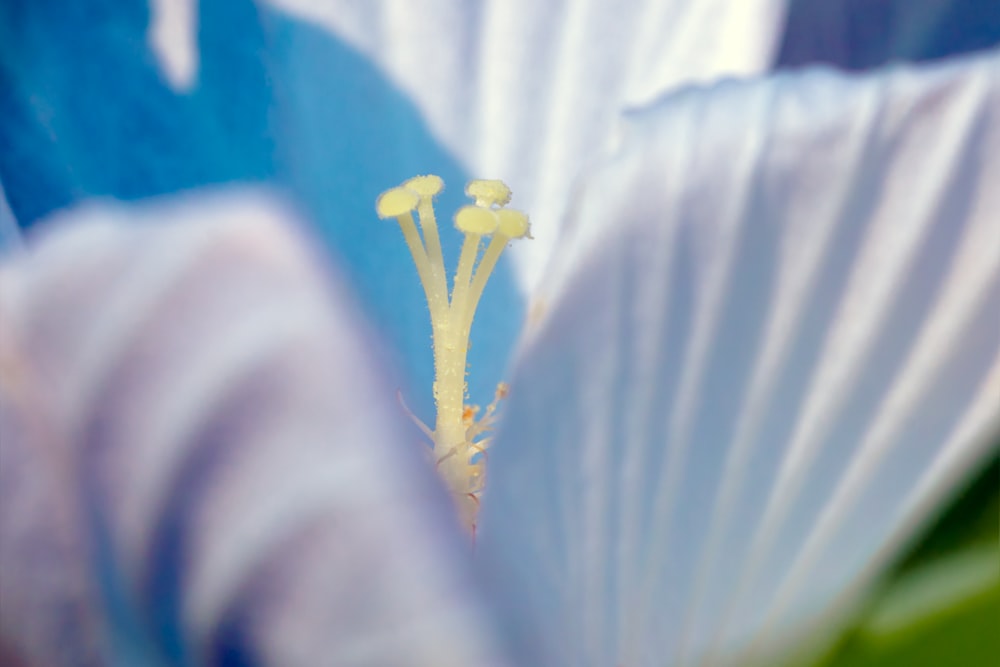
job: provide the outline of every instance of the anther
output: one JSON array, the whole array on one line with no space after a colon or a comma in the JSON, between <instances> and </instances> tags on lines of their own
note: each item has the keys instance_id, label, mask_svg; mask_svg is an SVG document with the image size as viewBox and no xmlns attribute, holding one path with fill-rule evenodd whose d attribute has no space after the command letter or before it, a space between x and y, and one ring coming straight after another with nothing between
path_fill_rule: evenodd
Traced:
<instances>
[{"instance_id":1,"label":"anther","mask_svg":"<svg viewBox=\"0 0 1000 667\"><path fill-rule=\"evenodd\" d=\"M521 238L528 235L530 227L528 216L519 211L508 209L503 209L496 212L498 220L498 229L499 233L509 238Z\"/></svg>"},{"instance_id":2,"label":"anther","mask_svg":"<svg viewBox=\"0 0 1000 667\"><path fill-rule=\"evenodd\" d=\"M474 198L477 206L488 208L495 205L499 207L502 207L508 204L511 198L511 190L506 184L499 180L491 179L477 179L469 182L465 191L468 196Z\"/></svg>"},{"instance_id":3,"label":"anther","mask_svg":"<svg viewBox=\"0 0 1000 667\"><path fill-rule=\"evenodd\" d=\"M402 186L422 197L434 197L442 191L444 186L443 180L439 176L433 175L424 175L411 178Z\"/></svg>"},{"instance_id":4,"label":"anther","mask_svg":"<svg viewBox=\"0 0 1000 667\"><path fill-rule=\"evenodd\" d=\"M380 218L384 219L389 218L396 217L410 213L417 208L419 201L417 193L405 187L396 187L382 193L378 198L376 202L376 210Z\"/></svg>"},{"instance_id":5,"label":"anther","mask_svg":"<svg viewBox=\"0 0 1000 667\"><path fill-rule=\"evenodd\" d=\"M476 206L465 206L459 210L455 216L455 224L458 229L465 233L481 235L492 234L498 227L500 220L496 212L490 209Z\"/></svg>"}]
</instances>

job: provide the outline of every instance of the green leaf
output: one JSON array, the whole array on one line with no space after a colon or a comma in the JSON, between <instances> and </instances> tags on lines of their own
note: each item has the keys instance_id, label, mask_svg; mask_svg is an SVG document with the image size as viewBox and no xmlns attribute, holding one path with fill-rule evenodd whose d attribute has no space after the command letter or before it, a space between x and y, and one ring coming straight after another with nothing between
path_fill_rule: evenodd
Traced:
<instances>
[{"instance_id":1,"label":"green leaf","mask_svg":"<svg viewBox=\"0 0 1000 667\"><path fill-rule=\"evenodd\" d=\"M924 532L913 548L901 558L893 569L892 579L897 580L925 565L968 549L992 546L994 550L1000 550L1000 437L998 437L991 456L939 516Z\"/></svg>"},{"instance_id":2,"label":"green leaf","mask_svg":"<svg viewBox=\"0 0 1000 667\"><path fill-rule=\"evenodd\" d=\"M953 563L935 566L919 577L920 583L910 581L881 600L870 617L845 638L821 664L833 667L917 667L921 666L978 667L1000 658L1000 580L997 576L997 551L983 549L984 553L952 558Z\"/></svg>"},{"instance_id":3,"label":"green leaf","mask_svg":"<svg viewBox=\"0 0 1000 667\"><path fill-rule=\"evenodd\" d=\"M991 455L886 573L841 639L819 660L813 663L819 667L918 667L922 666L977 667L1000 660L1000 441L997 437Z\"/></svg>"}]
</instances>

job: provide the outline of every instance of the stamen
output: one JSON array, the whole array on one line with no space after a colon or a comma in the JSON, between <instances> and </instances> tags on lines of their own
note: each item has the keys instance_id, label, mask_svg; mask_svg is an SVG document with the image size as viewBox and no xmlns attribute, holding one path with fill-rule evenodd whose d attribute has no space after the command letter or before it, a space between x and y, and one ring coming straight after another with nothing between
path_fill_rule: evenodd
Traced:
<instances>
[{"instance_id":1,"label":"stamen","mask_svg":"<svg viewBox=\"0 0 1000 667\"><path fill-rule=\"evenodd\" d=\"M443 258L432 200L444 187L439 176L417 176L382 194L376 202L376 210L381 218L396 217L415 261L431 314L435 370L434 395L437 411L435 429L431 431L400 401L404 411L433 442L433 457L436 467L455 496L463 518L474 532L476 512L485 481L486 451L492 439L488 434L494 427L498 402L508 394L506 385L501 383L492 402L480 417L478 407L465 404L466 387L465 376L471 324L486 283L510 239L528 236L529 224L526 214L502 208L510 201L511 191L501 180L476 180L469 183L465 191L477 203L461 208L455 217L456 227L465 235L449 301ZM492 236L482 256L477 263L484 236ZM412 213L415 209L418 213L422 234L418 234Z\"/></svg>"},{"instance_id":2,"label":"stamen","mask_svg":"<svg viewBox=\"0 0 1000 667\"><path fill-rule=\"evenodd\" d=\"M376 210L379 216L384 219L391 217L395 217L401 228L415 264L424 292L432 311L434 310L432 294L432 269L412 216L412 212L417 206L419 202L419 195L403 187L397 187L382 193L376 202Z\"/></svg>"},{"instance_id":3,"label":"stamen","mask_svg":"<svg viewBox=\"0 0 1000 667\"><path fill-rule=\"evenodd\" d=\"M405 183L404 187L418 195L417 209L431 271L431 283L433 292L427 295L432 310L447 308L447 287L443 257L433 206L433 198L443 190L443 182L440 177L433 175L413 177Z\"/></svg>"},{"instance_id":4,"label":"stamen","mask_svg":"<svg viewBox=\"0 0 1000 667\"><path fill-rule=\"evenodd\" d=\"M428 439L432 444L434 440L434 436L433 432L408 406L403 398L401 391L397 391L397 399L401 407L404 412L418 428Z\"/></svg>"},{"instance_id":5,"label":"stamen","mask_svg":"<svg viewBox=\"0 0 1000 667\"><path fill-rule=\"evenodd\" d=\"M469 308L468 297L474 264L479 251L482 236L493 233L498 227L499 222L495 213L491 210L474 206L466 206L459 210L455 217L456 227L466 235L461 252L453 290L451 306L453 312L464 311L469 317L459 319L459 327L470 326L475 307Z\"/></svg>"},{"instance_id":6,"label":"stamen","mask_svg":"<svg viewBox=\"0 0 1000 667\"><path fill-rule=\"evenodd\" d=\"M469 182L465 190L466 194L476 200L476 206L489 208L495 205L499 207L505 206L509 203L512 193L508 186L500 180L478 179Z\"/></svg>"},{"instance_id":7,"label":"stamen","mask_svg":"<svg viewBox=\"0 0 1000 667\"><path fill-rule=\"evenodd\" d=\"M470 289L468 308L470 312L474 313L486 284L508 242L514 238L521 238L528 235L530 227L527 216L521 212L505 209L495 212L498 219L498 226L482 258L478 267Z\"/></svg>"}]
</instances>

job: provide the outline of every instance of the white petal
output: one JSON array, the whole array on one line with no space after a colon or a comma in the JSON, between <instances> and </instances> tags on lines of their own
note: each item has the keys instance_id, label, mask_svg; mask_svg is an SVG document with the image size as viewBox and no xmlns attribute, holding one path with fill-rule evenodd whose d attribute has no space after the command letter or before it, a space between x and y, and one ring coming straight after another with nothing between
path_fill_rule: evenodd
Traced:
<instances>
[{"instance_id":1,"label":"white petal","mask_svg":"<svg viewBox=\"0 0 1000 667\"><path fill-rule=\"evenodd\" d=\"M5 266L0 274L0 349L4 366L0 450L0 619L18 651L42 664L86 664L87 653L102 664L142 664L154 654L179 662L219 662L227 655L281 665L350 664L469 665L498 660L469 576L465 549L448 501L402 422L392 389L380 382L364 329L340 279L325 275L295 233L292 211L261 193L239 191L141 206L103 205L65 215L36 246ZM110 632L110 646L98 639Z\"/></svg>"},{"instance_id":2,"label":"white petal","mask_svg":"<svg viewBox=\"0 0 1000 667\"><path fill-rule=\"evenodd\" d=\"M20 248L22 244L21 233L18 224L8 203L2 182L0 182L0 255Z\"/></svg>"},{"instance_id":3,"label":"white petal","mask_svg":"<svg viewBox=\"0 0 1000 667\"><path fill-rule=\"evenodd\" d=\"M178 92L190 91L194 84L198 67L199 55L197 40L197 0L151 0L150 7L151 12L148 39L151 52L155 55L159 62L164 78Z\"/></svg>"},{"instance_id":4,"label":"white petal","mask_svg":"<svg viewBox=\"0 0 1000 667\"><path fill-rule=\"evenodd\" d=\"M540 614L567 621L557 645L568 647L567 664L643 665L721 656L753 637L752 652L793 622L825 610L876 567L926 513L930 495L939 495L982 455L988 426L1000 423L1000 164L1000 65L996 56L930 69L897 69L878 77L848 78L822 70L680 93L633 117L622 149L582 187L573 228L534 310L539 319L519 355L504 427L491 450L491 476L483 514L484 547L521 574Z\"/></svg>"},{"instance_id":5,"label":"white petal","mask_svg":"<svg viewBox=\"0 0 1000 667\"><path fill-rule=\"evenodd\" d=\"M572 181L610 139L621 108L648 100L668 88L727 75L755 73L766 69L780 35L784 3L777 0L659 0L563 2L514 1L468 2L460 0L369 2L302 0L268 0L271 4L326 28L376 62L422 111L433 133L474 177L503 178L513 188L518 204L532 214L534 241L512 249L523 286L533 288L556 240Z\"/></svg>"}]
</instances>

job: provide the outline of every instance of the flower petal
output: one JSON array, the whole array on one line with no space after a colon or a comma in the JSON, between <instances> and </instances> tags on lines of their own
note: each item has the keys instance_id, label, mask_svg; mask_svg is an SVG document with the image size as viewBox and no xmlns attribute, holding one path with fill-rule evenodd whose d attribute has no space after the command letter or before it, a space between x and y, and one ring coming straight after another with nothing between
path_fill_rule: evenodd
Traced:
<instances>
[{"instance_id":1,"label":"flower petal","mask_svg":"<svg viewBox=\"0 0 1000 667\"><path fill-rule=\"evenodd\" d=\"M102 205L67 215L32 249L4 266L0 275L0 357L4 368L0 409L0 639L34 664L230 664L358 664L463 665L500 662L468 571L468 554L448 500L402 422L391 388L381 383L363 326L340 277L325 274L291 229L295 217L287 207L260 193L238 191L143 206Z\"/></svg>"},{"instance_id":2,"label":"flower petal","mask_svg":"<svg viewBox=\"0 0 1000 667\"><path fill-rule=\"evenodd\" d=\"M460 160L465 169L476 176L502 178L512 187L521 208L532 212L534 242L513 249L521 285L532 288L557 239L564 208L574 179L610 138L621 108L648 100L667 89L690 82L711 80L718 76L761 72L768 66L780 32L785 4L776 0L635 0L597 0L573 3L499 0L477 3L449 0L365 3L344 1L268 0L271 4L321 25L374 60L423 112L435 137Z\"/></svg>"},{"instance_id":3,"label":"flower petal","mask_svg":"<svg viewBox=\"0 0 1000 667\"><path fill-rule=\"evenodd\" d=\"M876 67L902 59L916 61L939 59L951 55L991 48L1000 43L1000 14L991 3L961 0L887 0L880 2L865 0L798 0L789 3L787 19L776 62L777 67L822 62L850 69L863 69Z\"/></svg>"},{"instance_id":4,"label":"flower petal","mask_svg":"<svg viewBox=\"0 0 1000 667\"><path fill-rule=\"evenodd\" d=\"M22 243L20 229L7 201L2 182L0 180L0 256L16 248L20 248Z\"/></svg>"},{"instance_id":5,"label":"flower petal","mask_svg":"<svg viewBox=\"0 0 1000 667\"><path fill-rule=\"evenodd\" d=\"M197 27L194 6L197 0L150 0L149 48L158 59L163 76L170 85L178 92L190 91L195 79L198 62L198 49L196 42Z\"/></svg>"},{"instance_id":6,"label":"flower petal","mask_svg":"<svg viewBox=\"0 0 1000 667\"><path fill-rule=\"evenodd\" d=\"M566 621L557 642L565 664L640 665L713 657L755 639L740 665L796 619L814 617L869 574L927 510L926 502L984 453L982 435L1000 412L1000 133L1000 63L995 55L925 70L898 68L880 76L849 78L823 70L679 93L632 117L622 149L589 178L574 206L573 228L534 308L537 320L517 359L508 412L491 452L491 476L482 514L483 550L520 575L539 615Z\"/></svg>"},{"instance_id":7,"label":"flower petal","mask_svg":"<svg viewBox=\"0 0 1000 667\"><path fill-rule=\"evenodd\" d=\"M196 13L187 13L189 0L160 2L149 8L131 0L113 0L103 7L38 0L28 3L0 3L0 61L11 64L0 73L0 179L18 223L27 228L54 211L95 195L134 200L216 183L268 181L283 185L307 211L351 280L367 313L389 341L386 351L404 372L401 382L412 409L429 422L433 416L429 317L416 274L397 225L380 223L373 208L378 193L419 173L436 172L449 184L439 209L444 220L465 201L461 187L467 178L454 158L432 137L417 108L374 65L340 39L288 14L245 0L197 3ZM487 399L500 379L521 323L522 298L505 262L494 274L477 323L470 392L474 401ZM457 258L462 236L444 223L441 240L447 258ZM173 82L191 75L190 90L179 92Z\"/></svg>"}]
</instances>

